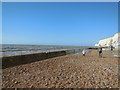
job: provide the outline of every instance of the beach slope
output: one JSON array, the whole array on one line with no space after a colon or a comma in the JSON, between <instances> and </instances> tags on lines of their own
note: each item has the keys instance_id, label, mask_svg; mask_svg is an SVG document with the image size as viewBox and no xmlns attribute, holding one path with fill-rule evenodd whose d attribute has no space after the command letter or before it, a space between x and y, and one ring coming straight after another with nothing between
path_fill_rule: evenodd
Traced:
<instances>
[{"instance_id":1,"label":"beach slope","mask_svg":"<svg viewBox=\"0 0 120 90\"><path fill-rule=\"evenodd\" d=\"M17 66L4 69L3 70L3 77L2 75L3 80L2 84L3 88L33 88L31 87L40 88L107 88L118 88L118 58L116 57L110 56L106 54L106 51L103 51L103 56L101 59L98 55L97 51L95 50L93 50L85 56L85 57L80 54L69 55L52 58L40 61L22 65Z\"/></svg>"}]
</instances>

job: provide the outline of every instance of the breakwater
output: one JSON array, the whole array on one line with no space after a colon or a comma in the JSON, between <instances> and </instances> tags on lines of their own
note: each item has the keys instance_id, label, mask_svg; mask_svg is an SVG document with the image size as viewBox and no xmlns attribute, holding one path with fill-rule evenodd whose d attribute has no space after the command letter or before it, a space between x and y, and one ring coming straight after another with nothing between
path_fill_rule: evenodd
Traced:
<instances>
[{"instance_id":1,"label":"breakwater","mask_svg":"<svg viewBox=\"0 0 120 90\"><path fill-rule=\"evenodd\" d=\"M15 66L25 64L34 62L46 59L55 57L67 55L72 53L72 54L77 52L81 52L81 49L74 49L70 50L58 51L52 52L48 52L44 53L46 52L42 53L31 54L25 55L21 55L6 57L2 57L2 67L3 69L6 68Z\"/></svg>"}]
</instances>

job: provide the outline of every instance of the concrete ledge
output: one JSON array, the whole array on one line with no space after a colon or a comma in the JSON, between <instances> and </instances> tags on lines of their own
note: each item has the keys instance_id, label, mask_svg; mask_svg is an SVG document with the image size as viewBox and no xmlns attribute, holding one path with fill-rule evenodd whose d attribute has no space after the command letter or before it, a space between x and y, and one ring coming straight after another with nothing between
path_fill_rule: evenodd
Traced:
<instances>
[{"instance_id":1,"label":"concrete ledge","mask_svg":"<svg viewBox=\"0 0 120 90\"><path fill-rule=\"evenodd\" d=\"M25 64L33 62L38 61L45 59L59 56L66 55L66 52L64 51L57 51L59 52L55 52L43 53L39 53L35 54L23 55L16 56L4 57L2 59L2 68L6 68L18 65Z\"/></svg>"},{"instance_id":2,"label":"concrete ledge","mask_svg":"<svg viewBox=\"0 0 120 90\"><path fill-rule=\"evenodd\" d=\"M2 60L2 67L3 69L6 68L15 66L25 64L34 62L46 59L56 57L65 55L77 52L80 52L82 50L78 49L73 49L73 50L59 51L54 52L42 53L33 54L25 55L12 56L8 57L3 57Z\"/></svg>"},{"instance_id":3,"label":"concrete ledge","mask_svg":"<svg viewBox=\"0 0 120 90\"><path fill-rule=\"evenodd\" d=\"M6 68L15 66L23 64L25 64L38 61L46 59L55 57L60 56L66 55L71 53L78 52L81 50L79 49L75 50L73 50L59 51L54 52L42 53L33 54L25 55L13 56L7 57L3 57L2 60L2 67L3 69Z\"/></svg>"}]
</instances>

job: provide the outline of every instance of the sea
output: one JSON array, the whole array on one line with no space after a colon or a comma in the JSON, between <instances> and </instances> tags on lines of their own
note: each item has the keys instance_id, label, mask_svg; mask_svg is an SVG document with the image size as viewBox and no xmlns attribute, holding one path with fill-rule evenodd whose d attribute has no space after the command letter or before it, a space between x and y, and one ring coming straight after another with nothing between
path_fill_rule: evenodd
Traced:
<instances>
[{"instance_id":1,"label":"sea","mask_svg":"<svg viewBox=\"0 0 120 90\"><path fill-rule=\"evenodd\" d=\"M88 46L69 46L55 45L25 45L11 44L1 44L0 47L0 57L6 57L10 56L23 55L29 54L40 53L45 53L59 51L71 50L76 49L81 49L81 51L86 48L88 48ZM76 53L71 53L74 54L79 54L82 52L78 52Z\"/></svg>"}]
</instances>

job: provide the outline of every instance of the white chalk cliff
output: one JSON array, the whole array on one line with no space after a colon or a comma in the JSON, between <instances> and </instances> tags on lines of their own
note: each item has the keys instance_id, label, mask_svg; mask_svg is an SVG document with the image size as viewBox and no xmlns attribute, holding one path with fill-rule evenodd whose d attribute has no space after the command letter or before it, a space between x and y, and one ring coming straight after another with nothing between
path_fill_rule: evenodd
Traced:
<instances>
[{"instance_id":1,"label":"white chalk cliff","mask_svg":"<svg viewBox=\"0 0 120 90\"><path fill-rule=\"evenodd\" d=\"M95 44L95 46L99 46L106 47L112 46L116 48L120 48L120 32L116 34L112 37L111 37L104 39L100 40L98 44Z\"/></svg>"}]
</instances>

